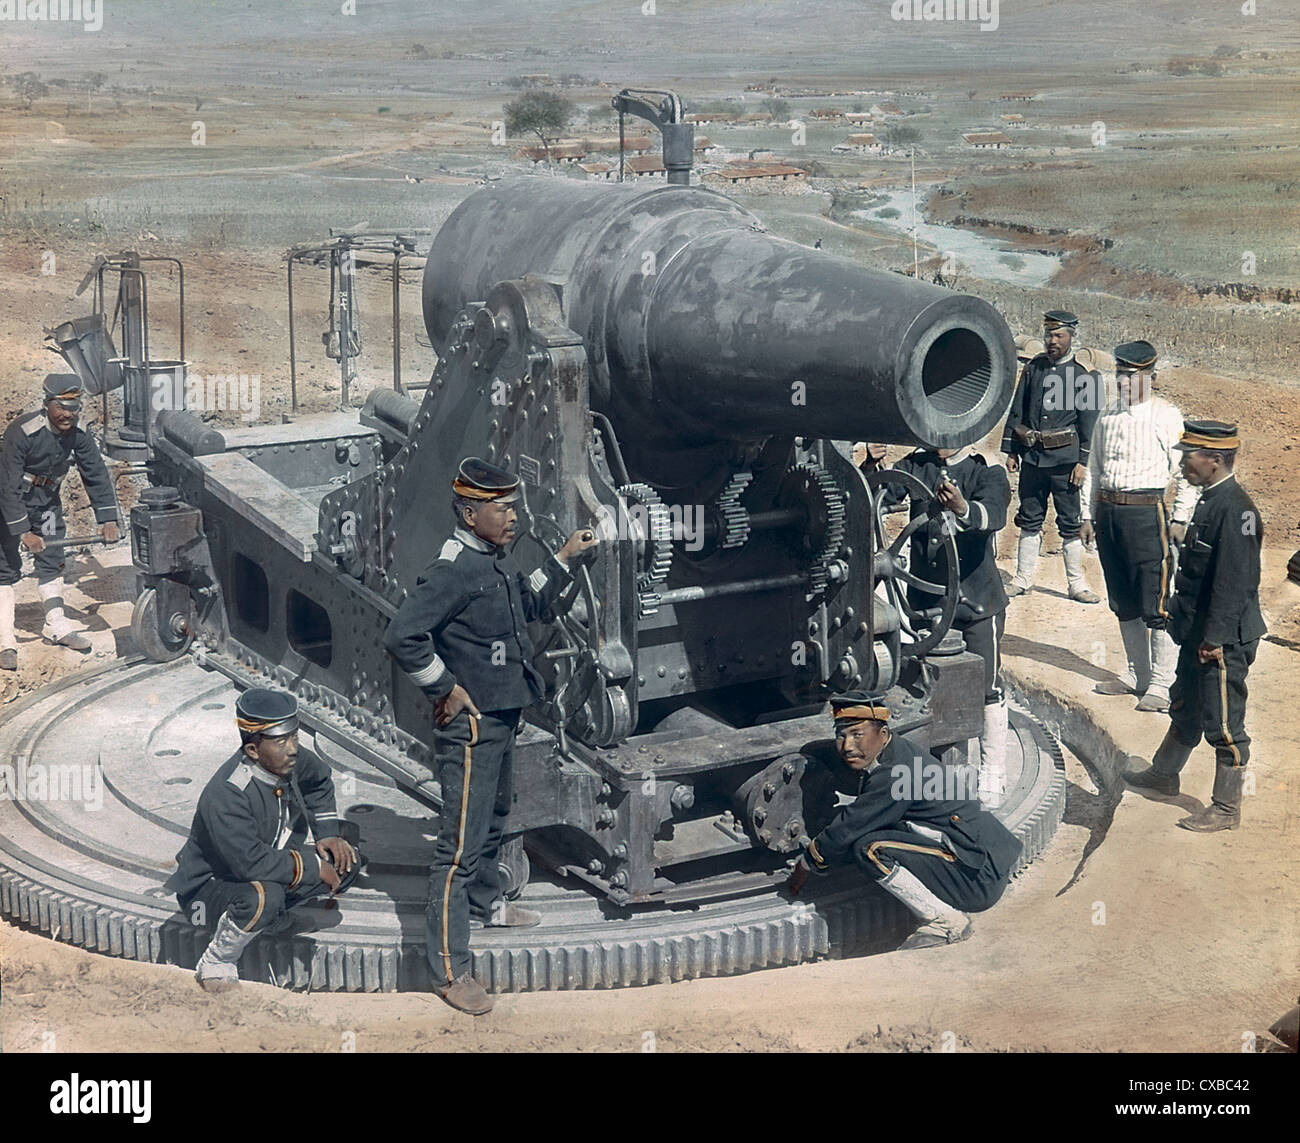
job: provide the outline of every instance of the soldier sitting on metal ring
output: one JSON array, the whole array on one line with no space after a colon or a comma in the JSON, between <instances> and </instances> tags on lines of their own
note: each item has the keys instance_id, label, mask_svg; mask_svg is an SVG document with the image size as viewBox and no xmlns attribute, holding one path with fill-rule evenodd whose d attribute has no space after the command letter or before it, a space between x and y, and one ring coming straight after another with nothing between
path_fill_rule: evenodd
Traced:
<instances>
[{"instance_id":1,"label":"soldier sitting on metal ring","mask_svg":"<svg viewBox=\"0 0 1300 1143\"><path fill-rule=\"evenodd\" d=\"M253 687L239 696L235 720L242 747L217 770L200 795L189 838L177 857L177 872L167 881L191 923L212 930L212 937L196 968L196 978L205 991L220 992L238 985L238 960L246 947L260 933L273 933L289 926L288 911L312 898L343 893L363 870L364 862L346 833L359 841L359 830L338 817L330 768L311 751L299 748L297 702L292 694Z\"/></svg>"},{"instance_id":2,"label":"soldier sitting on metal ring","mask_svg":"<svg viewBox=\"0 0 1300 1143\"><path fill-rule=\"evenodd\" d=\"M986 910L996 903L1005 889L1023 847L998 819L975 800L974 768L944 766L889 729L890 710L883 695L857 691L831 698L836 738L833 751L824 743L811 745L805 753L828 769L836 790L855 799L840 808L828 826L806 843L788 882L791 894L799 894L812 872L825 873L837 866L853 864L912 911L923 922L901 947L915 949L947 945L969 938L973 926L967 913Z\"/></svg>"}]
</instances>

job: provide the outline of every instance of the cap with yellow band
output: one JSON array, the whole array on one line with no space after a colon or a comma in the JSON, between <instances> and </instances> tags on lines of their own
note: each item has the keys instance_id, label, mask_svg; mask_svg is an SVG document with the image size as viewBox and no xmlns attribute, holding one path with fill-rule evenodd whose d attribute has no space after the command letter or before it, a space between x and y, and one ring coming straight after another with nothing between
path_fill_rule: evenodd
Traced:
<instances>
[{"instance_id":1,"label":"cap with yellow band","mask_svg":"<svg viewBox=\"0 0 1300 1143\"><path fill-rule=\"evenodd\" d=\"M236 705L236 726L243 734L259 734L269 737L284 737L293 733L299 728L297 700L292 694L262 688L251 688L240 695Z\"/></svg>"},{"instance_id":2,"label":"cap with yellow band","mask_svg":"<svg viewBox=\"0 0 1300 1143\"><path fill-rule=\"evenodd\" d=\"M891 713L883 694L860 691L853 691L831 697L832 713L837 730L861 721L870 720L888 722Z\"/></svg>"},{"instance_id":3,"label":"cap with yellow band","mask_svg":"<svg viewBox=\"0 0 1300 1143\"><path fill-rule=\"evenodd\" d=\"M1153 369L1158 359L1157 352L1152 344L1144 340L1137 340L1117 345L1113 354L1117 371L1145 371Z\"/></svg>"},{"instance_id":4,"label":"cap with yellow band","mask_svg":"<svg viewBox=\"0 0 1300 1143\"><path fill-rule=\"evenodd\" d=\"M1237 425L1211 420L1200 420L1186 419L1184 423L1184 428L1179 440L1175 447L1186 452L1204 449L1230 451L1238 449L1240 444Z\"/></svg>"},{"instance_id":5,"label":"cap with yellow band","mask_svg":"<svg viewBox=\"0 0 1300 1143\"><path fill-rule=\"evenodd\" d=\"M42 384L45 403L54 402L71 411L78 411L81 407L82 385L77 374L48 374Z\"/></svg>"},{"instance_id":6,"label":"cap with yellow band","mask_svg":"<svg viewBox=\"0 0 1300 1143\"><path fill-rule=\"evenodd\" d=\"M506 504L515 502L520 498L519 477L508 470L476 457L470 457L463 459L452 485L454 494L471 500Z\"/></svg>"}]
</instances>

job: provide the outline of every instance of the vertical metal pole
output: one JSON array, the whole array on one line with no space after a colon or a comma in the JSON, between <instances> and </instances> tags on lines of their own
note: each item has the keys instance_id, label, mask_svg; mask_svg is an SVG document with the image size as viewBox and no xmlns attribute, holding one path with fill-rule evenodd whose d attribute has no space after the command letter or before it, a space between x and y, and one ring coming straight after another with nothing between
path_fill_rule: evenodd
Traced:
<instances>
[{"instance_id":1,"label":"vertical metal pole","mask_svg":"<svg viewBox=\"0 0 1300 1143\"><path fill-rule=\"evenodd\" d=\"M911 173L913 258L914 262L913 271L913 279L919 279L919 272L917 242L916 186L915 181L915 155L913 146L911 150Z\"/></svg>"},{"instance_id":2,"label":"vertical metal pole","mask_svg":"<svg viewBox=\"0 0 1300 1143\"><path fill-rule=\"evenodd\" d=\"M393 309L393 387L396 392L402 393L401 376L400 305L400 267L401 253L395 242L393 269L392 293Z\"/></svg>"},{"instance_id":3,"label":"vertical metal pole","mask_svg":"<svg viewBox=\"0 0 1300 1143\"><path fill-rule=\"evenodd\" d=\"M291 375L291 411L296 413L298 408L296 382L296 367L293 294L293 269L295 258L291 253L287 261L289 311L288 315L289 345L289 356Z\"/></svg>"}]
</instances>

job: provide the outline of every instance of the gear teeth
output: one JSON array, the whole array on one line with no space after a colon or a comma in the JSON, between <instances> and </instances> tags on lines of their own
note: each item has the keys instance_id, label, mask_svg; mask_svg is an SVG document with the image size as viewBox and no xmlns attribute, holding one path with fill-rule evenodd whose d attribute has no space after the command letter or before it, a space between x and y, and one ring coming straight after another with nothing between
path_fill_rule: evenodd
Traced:
<instances>
[{"instance_id":1,"label":"gear teeth","mask_svg":"<svg viewBox=\"0 0 1300 1143\"><path fill-rule=\"evenodd\" d=\"M846 515L844 495L835 481L819 464L809 462L795 467L792 471L804 482L802 491L805 497L816 498L824 524L821 547L813 559L810 569L810 587L816 595L826 591L829 582L828 565L843 545Z\"/></svg>"},{"instance_id":2,"label":"gear teeth","mask_svg":"<svg viewBox=\"0 0 1300 1143\"><path fill-rule=\"evenodd\" d=\"M542 929L488 934L472 950L475 975L494 992L610 988L740 973L819 957L856 954L861 941L875 947L907 931L907 910L884 894L863 894L860 874L851 868L817 886L815 904L791 903L776 892L700 904L690 910L651 908L612 912L587 909L587 890L557 885L528 899L547 915ZM70 802L30 803L0 799L0 915L63 942L107 955L192 969L209 936L180 911L164 884L170 848L143 847L134 856L148 861L147 889L119 863L116 845L133 843L134 829L104 835L108 853L91 837L71 837ZM427 957L421 940L411 940L399 902L378 891L344 899L342 924L301 932L268 933L250 946L243 958L244 978L293 989L366 992L429 989ZM102 710L117 709L123 689L147 679L162 695L180 690L179 712L207 699L230 701L224 680L205 681L197 668L179 660L171 665L119 663L73 675L15 703L0 726L0 757L35 748L34 758L68 760L56 734L47 733L73 708L92 721ZM1015 706L1008 722L1024 756L1020 782L996 815L1023 845L1020 867L1041 855L1063 817L1067 786L1063 753L1047 727ZM113 779L123 771L108 749L103 814L125 809ZM1055 724L1061 717L1061 704L1050 696L1033 701ZM139 742L150 741L161 712L140 728ZM416 913L423 907L416 888L407 906ZM391 927L382 922L388 908L395 910Z\"/></svg>"},{"instance_id":3,"label":"gear teeth","mask_svg":"<svg viewBox=\"0 0 1300 1143\"><path fill-rule=\"evenodd\" d=\"M660 597L653 589L665 581L671 569L673 554L673 532L671 518L668 509L652 487L643 483L631 483L615 490L623 499L644 509L646 522L645 550L641 567L637 575L636 584L640 597L640 613L642 617L654 614L658 609Z\"/></svg>"},{"instance_id":4,"label":"gear teeth","mask_svg":"<svg viewBox=\"0 0 1300 1143\"><path fill-rule=\"evenodd\" d=\"M751 532L748 512L738 501L754 478L752 472L739 472L734 475L716 501L716 507L721 513L723 524L722 536L720 545L724 550L743 546L747 541Z\"/></svg>"}]
</instances>

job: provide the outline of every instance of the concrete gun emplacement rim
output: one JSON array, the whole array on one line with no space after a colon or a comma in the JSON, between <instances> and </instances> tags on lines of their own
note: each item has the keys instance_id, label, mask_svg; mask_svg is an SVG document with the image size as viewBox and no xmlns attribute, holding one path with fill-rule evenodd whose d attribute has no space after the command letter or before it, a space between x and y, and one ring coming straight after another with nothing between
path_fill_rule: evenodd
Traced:
<instances>
[{"instance_id":1,"label":"concrete gun emplacement rim","mask_svg":"<svg viewBox=\"0 0 1300 1143\"><path fill-rule=\"evenodd\" d=\"M208 935L178 911L174 897L163 887L205 781L231 751L233 686L186 660L161 665L134 658L74 675L15 704L0 729L9 795L0 801L0 912L15 923L89 950L146 962L193 967ZM535 873L522 899L544 914L539 928L473 932L474 973L493 992L618 987L724 975L893 948L913 926L904 910L854 871L815 881L798 901L772 891L676 908L619 909L571 881ZM435 820L387 777L322 739L317 746L334 770L340 813L358 824L370 864L367 877L330 909L314 904L296 909L294 929L254 941L241 960L241 976L296 989L359 991L428 990L424 937L425 867ZM1056 741L1029 713L1012 711L1006 802L997 813L1023 843L1022 867L1042 853L1063 816L1066 787L1064 760ZM55 782L68 797L49 798Z\"/></svg>"}]
</instances>

